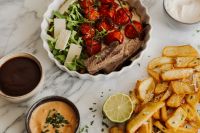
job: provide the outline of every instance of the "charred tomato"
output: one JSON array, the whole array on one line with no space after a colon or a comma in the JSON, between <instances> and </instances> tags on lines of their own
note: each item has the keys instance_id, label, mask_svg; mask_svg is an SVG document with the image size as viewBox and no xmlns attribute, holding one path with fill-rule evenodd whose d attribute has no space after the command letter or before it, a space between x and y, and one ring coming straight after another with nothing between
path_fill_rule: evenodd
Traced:
<instances>
[{"instance_id":1,"label":"charred tomato","mask_svg":"<svg viewBox=\"0 0 200 133\"><path fill-rule=\"evenodd\" d=\"M113 2L115 1L113 0L100 0L102 4L114 3Z\"/></svg>"},{"instance_id":2,"label":"charred tomato","mask_svg":"<svg viewBox=\"0 0 200 133\"><path fill-rule=\"evenodd\" d=\"M136 21L131 22L133 23L127 25L125 28L125 36L131 39L133 39L137 37L138 37L139 33L141 33L141 32L143 28L141 23Z\"/></svg>"},{"instance_id":3,"label":"charred tomato","mask_svg":"<svg viewBox=\"0 0 200 133\"><path fill-rule=\"evenodd\" d=\"M88 23L83 23L80 27L80 32L82 33L83 37L84 40L89 39L93 37L94 37L95 33L95 29Z\"/></svg>"},{"instance_id":4,"label":"charred tomato","mask_svg":"<svg viewBox=\"0 0 200 133\"><path fill-rule=\"evenodd\" d=\"M96 54L101 51L101 43L99 41L91 39L88 39L85 41L86 45L86 49L87 53L91 56Z\"/></svg>"},{"instance_id":5,"label":"charred tomato","mask_svg":"<svg viewBox=\"0 0 200 133\"><path fill-rule=\"evenodd\" d=\"M113 19L116 12L116 9L119 5L116 3L110 3L106 4L102 4L99 8L99 12L101 16L110 17L112 19Z\"/></svg>"},{"instance_id":6,"label":"charred tomato","mask_svg":"<svg viewBox=\"0 0 200 133\"><path fill-rule=\"evenodd\" d=\"M115 31L108 33L108 34L105 38L105 43L108 45L112 43L117 41L118 43L119 41L119 44L123 43L124 37L122 33L118 30L115 30Z\"/></svg>"},{"instance_id":7,"label":"charred tomato","mask_svg":"<svg viewBox=\"0 0 200 133\"><path fill-rule=\"evenodd\" d=\"M79 0L79 3L81 7L85 9L90 7L94 5L94 0Z\"/></svg>"},{"instance_id":8,"label":"charred tomato","mask_svg":"<svg viewBox=\"0 0 200 133\"><path fill-rule=\"evenodd\" d=\"M128 8L122 8L118 9L114 16L114 22L119 25L124 25L128 23L132 17L132 14Z\"/></svg>"},{"instance_id":9,"label":"charred tomato","mask_svg":"<svg viewBox=\"0 0 200 133\"><path fill-rule=\"evenodd\" d=\"M114 27L113 20L112 22L111 18L107 17L102 17L96 21L96 29L97 27L98 31L101 31L105 29L107 31L112 30Z\"/></svg>"},{"instance_id":10,"label":"charred tomato","mask_svg":"<svg viewBox=\"0 0 200 133\"><path fill-rule=\"evenodd\" d=\"M86 18L92 21L96 21L99 17L100 16L98 11L92 7L85 9L84 12Z\"/></svg>"}]
</instances>

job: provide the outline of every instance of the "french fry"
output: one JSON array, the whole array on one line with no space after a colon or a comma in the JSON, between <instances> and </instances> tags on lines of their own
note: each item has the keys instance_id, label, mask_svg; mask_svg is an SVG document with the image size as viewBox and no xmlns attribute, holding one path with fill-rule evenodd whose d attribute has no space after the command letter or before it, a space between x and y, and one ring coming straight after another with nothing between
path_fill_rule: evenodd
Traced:
<instances>
[{"instance_id":1,"label":"french fry","mask_svg":"<svg viewBox=\"0 0 200 133\"><path fill-rule=\"evenodd\" d=\"M127 133L133 133L146 121L151 118L154 113L165 105L165 103L164 102L150 103L151 102L147 103L144 109L132 119L128 122L126 130L127 130Z\"/></svg>"},{"instance_id":2,"label":"french fry","mask_svg":"<svg viewBox=\"0 0 200 133\"><path fill-rule=\"evenodd\" d=\"M177 109L176 110L172 116L167 120L166 125L168 128L175 128L175 129L179 127L179 126L183 124L187 116L187 113L183 110L184 109L180 107Z\"/></svg>"},{"instance_id":3,"label":"french fry","mask_svg":"<svg viewBox=\"0 0 200 133\"><path fill-rule=\"evenodd\" d=\"M153 78L155 79L153 80L157 80L155 81L160 82L160 74L157 72L151 69L147 69L148 74Z\"/></svg>"},{"instance_id":4,"label":"french fry","mask_svg":"<svg viewBox=\"0 0 200 133\"><path fill-rule=\"evenodd\" d=\"M117 126L114 126L110 128L109 133L125 133L122 128L121 128Z\"/></svg>"},{"instance_id":5,"label":"french fry","mask_svg":"<svg viewBox=\"0 0 200 133\"><path fill-rule=\"evenodd\" d=\"M195 71L200 72L200 65L194 67Z\"/></svg>"},{"instance_id":6,"label":"french fry","mask_svg":"<svg viewBox=\"0 0 200 133\"><path fill-rule=\"evenodd\" d=\"M143 123L139 129L138 128L138 133L151 133L149 132L148 123L144 123L144 125Z\"/></svg>"},{"instance_id":7,"label":"french fry","mask_svg":"<svg viewBox=\"0 0 200 133\"><path fill-rule=\"evenodd\" d=\"M196 108L199 102L199 100L198 93L194 93L196 94L187 95L186 97L186 101L191 107Z\"/></svg>"},{"instance_id":8,"label":"french fry","mask_svg":"<svg viewBox=\"0 0 200 133\"><path fill-rule=\"evenodd\" d=\"M170 64L175 63L175 60L173 58L167 57L159 57L155 58L149 62L148 67L148 69L153 69L164 64Z\"/></svg>"},{"instance_id":9,"label":"french fry","mask_svg":"<svg viewBox=\"0 0 200 133\"><path fill-rule=\"evenodd\" d=\"M193 94L195 90L194 90L193 86L192 88L190 84L179 81L172 81L171 84L173 92L179 95L189 94Z\"/></svg>"},{"instance_id":10,"label":"french fry","mask_svg":"<svg viewBox=\"0 0 200 133\"><path fill-rule=\"evenodd\" d=\"M193 74L193 82L195 89L195 91L198 91L200 87L200 72L197 72Z\"/></svg>"},{"instance_id":11,"label":"french fry","mask_svg":"<svg viewBox=\"0 0 200 133\"><path fill-rule=\"evenodd\" d=\"M153 131L153 127L152 118L151 118L147 120L148 124L149 133L152 133Z\"/></svg>"},{"instance_id":12,"label":"french fry","mask_svg":"<svg viewBox=\"0 0 200 133\"><path fill-rule=\"evenodd\" d=\"M166 122L168 118L168 115L166 106L163 106L161 109L161 117L164 122Z\"/></svg>"},{"instance_id":13,"label":"french fry","mask_svg":"<svg viewBox=\"0 0 200 133\"><path fill-rule=\"evenodd\" d=\"M170 70L174 68L173 64L165 64L160 66L160 71L163 72Z\"/></svg>"},{"instance_id":14,"label":"french fry","mask_svg":"<svg viewBox=\"0 0 200 133\"><path fill-rule=\"evenodd\" d=\"M152 124L155 126L163 132L166 133L168 133L168 131L166 127L159 122L161 121L157 121Z\"/></svg>"},{"instance_id":15,"label":"french fry","mask_svg":"<svg viewBox=\"0 0 200 133\"><path fill-rule=\"evenodd\" d=\"M168 100L167 99L166 105L170 107L179 107L180 106L185 95L182 95L172 94Z\"/></svg>"},{"instance_id":16,"label":"french fry","mask_svg":"<svg viewBox=\"0 0 200 133\"><path fill-rule=\"evenodd\" d=\"M136 89L133 89L130 93L129 95L132 101L133 105L133 107L134 111L135 109L139 104L140 101L139 100L136 95L135 92L136 94L135 90L136 92Z\"/></svg>"},{"instance_id":17,"label":"french fry","mask_svg":"<svg viewBox=\"0 0 200 133\"><path fill-rule=\"evenodd\" d=\"M178 69L173 69L165 72L161 74L161 76L164 81L168 81L181 79L186 78L192 75L193 73L193 69L191 68L180 68Z\"/></svg>"},{"instance_id":18,"label":"french fry","mask_svg":"<svg viewBox=\"0 0 200 133\"><path fill-rule=\"evenodd\" d=\"M197 50L190 45L184 45L182 46L168 46L164 48L162 54L164 55L162 56L173 57L189 57L187 56L193 57L197 57L198 55L198 54Z\"/></svg>"},{"instance_id":19,"label":"french fry","mask_svg":"<svg viewBox=\"0 0 200 133\"><path fill-rule=\"evenodd\" d=\"M176 61L175 67L184 68L184 67L188 67L188 64L194 60L196 58L194 57L178 57L177 56Z\"/></svg>"},{"instance_id":20,"label":"french fry","mask_svg":"<svg viewBox=\"0 0 200 133\"><path fill-rule=\"evenodd\" d=\"M192 128L179 127L173 132L169 132L172 133L198 133L198 129Z\"/></svg>"},{"instance_id":21,"label":"french fry","mask_svg":"<svg viewBox=\"0 0 200 133\"><path fill-rule=\"evenodd\" d=\"M157 111L153 114L153 118L156 119L158 119L159 121L160 117L160 110Z\"/></svg>"},{"instance_id":22,"label":"french fry","mask_svg":"<svg viewBox=\"0 0 200 133\"><path fill-rule=\"evenodd\" d=\"M159 94L165 92L166 91L168 87L168 83L166 82L162 82L164 83L159 83L157 84L154 92L155 94Z\"/></svg>"},{"instance_id":23,"label":"french fry","mask_svg":"<svg viewBox=\"0 0 200 133\"><path fill-rule=\"evenodd\" d=\"M168 89L161 98L160 101L164 101L169 98L172 93L172 90L170 89Z\"/></svg>"},{"instance_id":24,"label":"french fry","mask_svg":"<svg viewBox=\"0 0 200 133\"><path fill-rule=\"evenodd\" d=\"M196 121L196 117L195 119L196 116L196 113L194 113L195 111L191 106L187 104L185 104L181 105L181 106L187 114L187 120L190 121Z\"/></svg>"},{"instance_id":25,"label":"french fry","mask_svg":"<svg viewBox=\"0 0 200 133\"><path fill-rule=\"evenodd\" d=\"M189 67L194 67L200 65L200 58L198 57L196 58L189 63L188 66Z\"/></svg>"},{"instance_id":26,"label":"french fry","mask_svg":"<svg viewBox=\"0 0 200 133\"><path fill-rule=\"evenodd\" d=\"M151 95L153 94L155 87L155 83L153 79L153 78L150 77L138 83L137 93L138 93L139 98L141 101L145 101L147 102L151 100Z\"/></svg>"}]
</instances>

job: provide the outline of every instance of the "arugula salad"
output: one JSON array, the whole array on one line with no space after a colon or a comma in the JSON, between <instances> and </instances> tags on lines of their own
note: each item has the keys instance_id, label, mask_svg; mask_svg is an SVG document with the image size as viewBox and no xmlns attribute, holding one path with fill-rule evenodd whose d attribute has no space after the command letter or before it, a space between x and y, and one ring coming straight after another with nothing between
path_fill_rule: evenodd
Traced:
<instances>
[{"instance_id":1,"label":"arugula salad","mask_svg":"<svg viewBox=\"0 0 200 133\"><path fill-rule=\"evenodd\" d=\"M140 21L140 19L136 14L130 7L126 1L120 0L80 0L73 2L71 5L69 0L62 5L58 11L53 11L53 17L47 21L49 21L49 25L47 39L50 50L56 59L63 65L67 68L72 71L76 71L80 73L84 73L88 72L91 74L95 74L101 69L105 70L109 67L109 70L114 70L118 66L126 60L122 59L115 61L115 58L111 59L113 55L108 54L113 52L107 50L116 50L109 48L114 44L120 45L126 42L127 39L135 39L139 37L139 33L142 31L143 27ZM121 50L124 48L115 48ZM92 73L92 69L96 69ZM115 66L112 64L116 64ZM112 69L112 65L114 68Z\"/></svg>"}]
</instances>

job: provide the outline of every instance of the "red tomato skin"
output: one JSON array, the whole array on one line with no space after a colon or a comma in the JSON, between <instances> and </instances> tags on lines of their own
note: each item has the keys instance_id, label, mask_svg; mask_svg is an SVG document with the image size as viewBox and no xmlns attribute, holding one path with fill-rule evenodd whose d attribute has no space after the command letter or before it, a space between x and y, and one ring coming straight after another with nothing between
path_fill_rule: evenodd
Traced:
<instances>
[{"instance_id":1,"label":"red tomato skin","mask_svg":"<svg viewBox=\"0 0 200 133\"><path fill-rule=\"evenodd\" d=\"M125 36L128 38L133 39L139 36L138 35L140 32L141 34L141 32L143 28L141 23L136 21L133 21L133 24L130 24L126 25L124 32L125 30Z\"/></svg>"},{"instance_id":2,"label":"red tomato skin","mask_svg":"<svg viewBox=\"0 0 200 133\"><path fill-rule=\"evenodd\" d=\"M100 6L99 9L100 16L107 17L111 17L109 18L114 19L114 16L116 12L116 9L119 5L116 3L108 3L110 4L105 4Z\"/></svg>"},{"instance_id":3,"label":"red tomato skin","mask_svg":"<svg viewBox=\"0 0 200 133\"><path fill-rule=\"evenodd\" d=\"M128 8L122 8L118 9L114 16L114 22L118 25L126 25L130 20L131 17L132 19L132 14L129 10Z\"/></svg>"},{"instance_id":4,"label":"red tomato skin","mask_svg":"<svg viewBox=\"0 0 200 133\"><path fill-rule=\"evenodd\" d=\"M86 49L87 53L91 56L96 54L100 52L101 50L101 43L99 41L91 39L89 39L85 41L86 45Z\"/></svg>"},{"instance_id":5,"label":"red tomato skin","mask_svg":"<svg viewBox=\"0 0 200 133\"><path fill-rule=\"evenodd\" d=\"M85 17L88 19L92 21L96 21L99 17L100 16L98 11L95 9L91 7L92 8L88 8L84 10Z\"/></svg>"},{"instance_id":6,"label":"red tomato skin","mask_svg":"<svg viewBox=\"0 0 200 133\"><path fill-rule=\"evenodd\" d=\"M94 5L94 0L79 0L79 5L80 3L81 8L85 9L90 7Z\"/></svg>"},{"instance_id":7,"label":"red tomato skin","mask_svg":"<svg viewBox=\"0 0 200 133\"><path fill-rule=\"evenodd\" d=\"M124 40L124 36L119 30L115 30L115 31L108 33L108 34L105 38L105 42L108 46L109 45L114 42L117 41L120 43L118 44L122 44Z\"/></svg>"},{"instance_id":8,"label":"red tomato skin","mask_svg":"<svg viewBox=\"0 0 200 133\"><path fill-rule=\"evenodd\" d=\"M114 3L113 2L115 1L113 0L100 0L102 4Z\"/></svg>"},{"instance_id":9,"label":"red tomato skin","mask_svg":"<svg viewBox=\"0 0 200 133\"><path fill-rule=\"evenodd\" d=\"M89 39L93 37L94 37L95 33L95 29L88 23L83 23L80 27L80 32L82 33L83 37L84 40Z\"/></svg>"},{"instance_id":10,"label":"red tomato skin","mask_svg":"<svg viewBox=\"0 0 200 133\"><path fill-rule=\"evenodd\" d=\"M98 31L102 31L104 29L107 31L112 30L114 28L114 24L112 20L110 19L112 18L107 17L103 17L99 19L98 19L96 23L96 27Z\"/></svg>"}]
</instances>

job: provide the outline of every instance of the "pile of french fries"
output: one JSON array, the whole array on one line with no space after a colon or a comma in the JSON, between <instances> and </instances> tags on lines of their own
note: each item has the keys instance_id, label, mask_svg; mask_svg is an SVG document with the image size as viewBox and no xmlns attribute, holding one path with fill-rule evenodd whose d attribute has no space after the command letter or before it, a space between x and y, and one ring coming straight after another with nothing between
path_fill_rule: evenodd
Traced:
<instances>
[{"instance_id":1,"label":"pile of french fries","mask_svg":"<svg viewBox=\"0 0 200 133\"><path fill-rule=\"evenodd\" d=\"M197 133L200 126L200 115L197 108L200 100L200 57L198 53L192 46L188 45L181 46L168 46L163 49L162 53L162 57L155 58L148 63L147 71L150 77L143 80L139 80L134 88L130 93L130 96L135 106L135 109L131 119L127 123L123 124L119 124L114 126L110 129L110 133L157 133L161 132L168 133Z\"/></svg>"}]
</instances>

